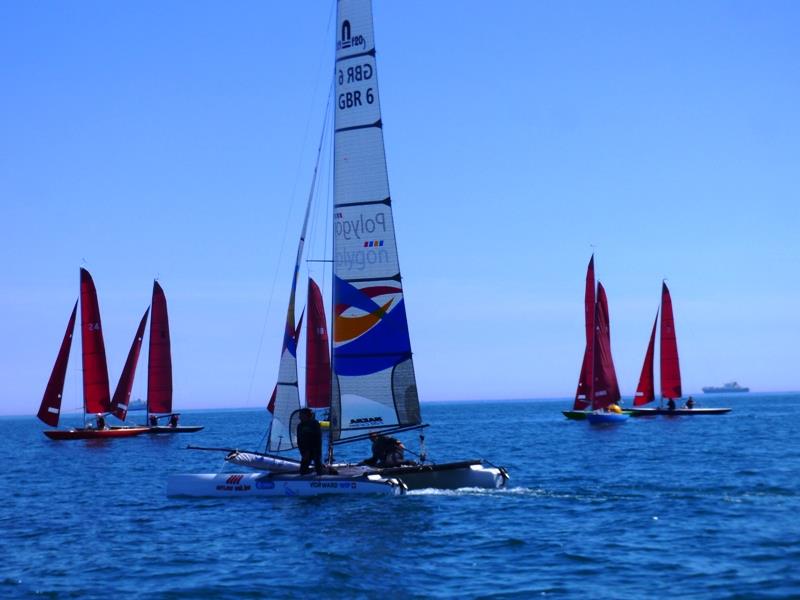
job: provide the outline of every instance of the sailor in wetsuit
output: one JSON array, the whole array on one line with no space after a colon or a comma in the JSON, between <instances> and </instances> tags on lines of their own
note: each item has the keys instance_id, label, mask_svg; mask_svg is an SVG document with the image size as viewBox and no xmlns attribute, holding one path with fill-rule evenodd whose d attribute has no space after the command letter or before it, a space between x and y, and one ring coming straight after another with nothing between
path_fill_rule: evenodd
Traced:
<instances>
[{"instance_id":1,"label":"sailor in wetsuit","mask_svg":"<svg viewBox=\"0 0 800 600\"><path fill-rule=\"evenodd\" d=\"M388 436L382 436L375 432L371 432L369 436L372 443L372 456L358 463L361 465L384 467L391 467L400 466L407 463L404 459L404 445L398 440Z\"/></svg>"},{"instance_id":2,"label":"sailor in wetsuit","mask_svg":"<svg viewBox=\"0 0 800 600\"><path fill-rule=\"evenodd\" d=\"M310 465L313 459L316 472L319 476L324 473L321 456L322 450L322 436L320 423L315 418L312 410L308 408L302 408L299 413L300 421L297 426L297 444L301 454L300 474L306 474L310 472Z\"/></svg>"},{"instance_id":3,"label":"sailor in wetsuit","mask_svg":"<svg viewBox=\"0 0 800 600\"><path fill-rule=\"evenodd\" d=\"M668 410L672 411L676 409L676 404L674 399L669 397L667 405Z\"/></svg>"}]
</instances>

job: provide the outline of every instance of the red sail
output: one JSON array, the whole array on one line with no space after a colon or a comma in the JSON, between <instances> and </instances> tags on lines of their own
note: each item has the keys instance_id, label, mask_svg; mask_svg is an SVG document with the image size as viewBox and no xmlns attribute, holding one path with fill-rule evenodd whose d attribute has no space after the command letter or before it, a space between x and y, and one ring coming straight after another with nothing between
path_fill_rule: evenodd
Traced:
<instances>
[{"instance_id":1,"label":"red sail","mask_svg":"<svg viewBox=\"0 0 800 600\"><path fill-rule=\"evenodd\" d=\"M614 402L618 402L620 398L620 392L611 350L610 331L610 315L606 293L602 284L598 282L597 298L598 310L602 315L602 318L605 325L605 332L606 342L608 350L607 357L604 357L604 361L608 361L602 365L606 372L609 393Z\"/></svg>"},{"instance_id":2,"label":"red sail","mask_svg":"<svg viewBox=\"0 0 800 600\"><path fill-rule=\"evenodd\" d=\"M595 289L594 258L592 254L587 270L585 289L585 322L586 344L580 375L573 406L573 410L584 410L591 404L594 357L595 302Z\"/></svg>"},{"instance_id":3,"label":"red sail","mask_svg":"<svg viewBox=\"0 0 800 600\"><path fill-rule=\"evenodd\" d=\"M326 408L330 407L331 376L329 346L329 341L322 295L320 289L313 279L309 279L308 292L308 310L309 316L307 325L306 374L306 406L310 408Z\"/></svg>"},{"instance_id":4,"label":"red sail","mask_svg":"<svg viewBox=\"0 0 800 600\"><path fill-rule=\"evenodd\" d=\"M40 420L53 427L58 426L64 383L76 318L77 305L76 301L61 345L37 415Z\"/></svg>"},{"instance_id":5,"label":"red sail","mask_svg":"<svg viewBox=\"0 0 800 600\"><path fill-rule=\"evenodd\" d=\"M126 418L136 369L142 344L146 323L149 312L149 307L145 312L140 322L118 383L112 399L112 410L115 416L124 421Z\"/></svg>"},{"instance_id":6,"label":"red sail","mask_svg":"<svg viewBox=\"0 0 800 600\"><path fill-rule=\"evenodd\" d=\"M654 380L654 347L658 314L657 312L646 353L639 381L634 399L634 406L641 406L653 401L655 397Z\"/></svg>"},{"instance_id":7,"label":"red sail","mask_svg":"<svg viewBox=\"0 0 800 600\"><path fill-rule=\"evenodd\" d=\"M608 320L607 303L604 290L601 283L598 287L598 301L596 305L595 316L594 355L592 409L602 409L619 400L619 395L611 352Z\"/></svg>"},{"instance_id":8,"label":"red sail","mask_svg":"<svg viewBox=\"0 0 800 600\"><path fill-rule=\"evenodd\" d=\"M170 337L166 299L163 290L157 281L154 281L151 309L152 307L148 363L148 383L147 400L149 413L172 413L172 370Z\"/></svg>"},{"instance_id":9,"label":"red sail","mask_svg":"<svg viewBox=\"0 0 800 600\"><path fill-rule=\"evenodd\" d=\"M682 396L680 369L677 344L671 298L669 291L665 283L662 283L662 308L660 350L661 394L663 398L678 398Z\"/></svg>"},{"instance_id":10,"label":"red sail","mask_svg":"<svg viewBox=\"0 0 800 600\"><path fill-rule=\"evenodd\" d=\"M81 267L80 274L81 324L83 375L84 404L86 413L106 413L110 411L110 396L107 365L98 303L95 285L88 271Z\"/></svg>"}]
</instances>

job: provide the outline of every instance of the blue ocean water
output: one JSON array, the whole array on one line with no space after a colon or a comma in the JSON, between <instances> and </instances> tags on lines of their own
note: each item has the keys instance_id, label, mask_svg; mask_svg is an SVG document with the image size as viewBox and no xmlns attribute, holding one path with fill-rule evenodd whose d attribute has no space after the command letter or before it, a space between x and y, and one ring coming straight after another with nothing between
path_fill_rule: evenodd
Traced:
<instances>
[{"instance_id":1,"label":"blue ocean water","mask_svg":"<svg viewBox=\"0 0 800 600\"><path fill-rule=\"evenodd\" d=\"M623 425L599 427L565 420L559 412L567 403L550 401L423 404L428 452L437 461L482 457L507 467L513 477L506 491L421 492L398 498L356 497L196 500L165 497L167 473L217 471L223 466L221 454L185 450L186 443L254 448L267 422L265 410L185 412L182 421L206 425L203 433L106 441L53 442L41 435L42 425L33 418L0 418L0 451L3 457L0 492L0 597L106 598L112 596L167 598L371 598L400 596L410 598L531 598L642 598L672 595L684 598L800 597L800 394L700 396L703 406L733 406L732 414L716 417L631 419ZM352 458L369 453L365 446L348 450ZM416 448L413 435L405 437L410 449Z\"/></svg>"}]
</instances>

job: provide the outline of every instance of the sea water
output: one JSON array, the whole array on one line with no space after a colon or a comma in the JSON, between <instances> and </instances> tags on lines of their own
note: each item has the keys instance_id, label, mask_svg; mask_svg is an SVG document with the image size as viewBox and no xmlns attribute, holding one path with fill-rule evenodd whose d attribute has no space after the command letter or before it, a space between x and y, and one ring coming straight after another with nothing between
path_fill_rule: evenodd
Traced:
<instances>
[{"instance_id":1,"label":"sea water","mask_svg":"<svg viewBox=\"0 0 800 600\"><path fill-rule=\"evenodd\" d=\"M473 597L638 598L670 596L697 598L799 597L800 591L800 394L698 396L701 406L731 406L734 412L723 416L631 419L622 425L598 426L563 419L568 401L425 403L425 446L435 462L480 457L507 467L512 477L507 490L421 491L402 497L171 499L164 494L169 473L216 472L223 467L222 453L186 450L186 444L257 449L267 421L266 410L184 412L182 423L206 425L202 433L99 441L54 442L42 436L43 425L33 418L0 418L1 479L0 494L0 597L305 598L424 598ZM350 459L369 455L368 443L341 449ZM403 437L411 451L420 449L416 433Z\"/></svg>"}]
</instances>

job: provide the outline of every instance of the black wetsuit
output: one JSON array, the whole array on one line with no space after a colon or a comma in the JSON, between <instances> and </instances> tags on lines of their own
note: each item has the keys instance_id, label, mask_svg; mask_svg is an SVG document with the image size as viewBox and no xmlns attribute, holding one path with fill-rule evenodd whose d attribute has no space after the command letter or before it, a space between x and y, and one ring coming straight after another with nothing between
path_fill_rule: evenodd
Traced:
<instances>
[{"instance_id":1,"label":"black wetsuit","mask_svg":"<svg viewBox=\"0 0 800 600\"><path fill-rule=\"evenodd\" d=\"M321 454L322 454L322 435L320 423L316 419L312 418L307 420L299 422L297 426L297 442L301 455L300 474L306 474L310 472L310 465L313 460L315 468L317 474L322 474L323 470Z\"/></svg>"},{"instance_id":2,"label":"black wetsuit","mask_svg":"<svg viewBox=\"0 0 800 600\"><path fill-rule=\"evenodd\" d=\"M368 459L362 461L362 464L373 466L397 466L397 460L395 456L399 449L399 442L394 438L386 436L378 436L372 443L372 456ZM399 459L402 462L402 450Z\"/></svg>"}]
</instances>

